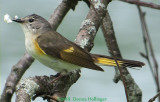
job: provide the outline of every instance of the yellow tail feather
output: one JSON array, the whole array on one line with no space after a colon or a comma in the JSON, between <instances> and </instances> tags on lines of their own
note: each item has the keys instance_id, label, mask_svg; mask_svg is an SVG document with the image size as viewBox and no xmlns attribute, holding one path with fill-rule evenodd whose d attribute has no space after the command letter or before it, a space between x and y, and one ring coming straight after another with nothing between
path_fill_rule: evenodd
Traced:
<instances>
[{"instance_id":1,"label":"yellow tail feather","mask_svg":"<svg viewBox=\"0 0 160 102\"><path fill-rule=\"evenodd\" d=\"M115 62L114 58L106 56L100 55L94 55L96 54L92 55L92 57L95 63L98 64L106 66L117 66L116 62ZM120 67L122 66L125 67L140 67L144 66L144 63L139 61L129 60L121 59L117 59L117 61Z\"/></svg>"},{"instance_id":2,"label":"yellow tail feather","mask_svg":"<svg viewBox=\"0 0 160 102\"><path fill-rule=\"evenodd\" d=\"M97 57L97 62L96 63L104 65L113 66L117 66L116 62L114 61L116 60L105 58L103 58L99 57L98 59ZM124 63L121 61L117 61L120 67L122 64Z\"/></svg>"}]
</instances>

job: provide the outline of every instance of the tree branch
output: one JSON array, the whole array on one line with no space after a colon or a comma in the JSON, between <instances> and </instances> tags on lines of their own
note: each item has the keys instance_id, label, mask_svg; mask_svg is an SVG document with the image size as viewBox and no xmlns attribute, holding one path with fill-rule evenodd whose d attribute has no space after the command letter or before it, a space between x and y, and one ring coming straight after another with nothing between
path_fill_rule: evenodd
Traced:
<instances>
[{"instance_id":1,"label":"tree branch","mask_svg":"<svg viewBox=\"0 0 160 102\"><path fill-rule=\"evenodd\" d=\"M108 47L109 48L113 47L112 48L113 52L113 54L110 49L109 50L109 54L110 52L111 56L116 56L118 58L122 59L122 56L120 51L119 48L116 38L114 30L110 16L107 10L105 18L104 17L103 22L104 28L101 27L101 29L102 29L105 40ZM116 71L114 78L114 82L117 83L118 83L118 82L120 79L120 74L116 66L115 68L115 73Z\"/></svg>"},{"instance_id":2,"label":"tree branch","mask_svg":"<svg viewBox=\"0 0 160 102\"><path fill-rule=\"evenodd\" d=\"M114 81L117 82L118 82L120 76L121 81L123 81L125 89L127 100L129 102L141 102L142 100L142 94L141 90L135 82L134 80L128 71L127 68L123 67L124 68L119 67L120 74L116 72L117 75L116 74L115 77ZM119 49L116 39L112 23L111 19L108 12L106 12L106 15L104 19L103 18L103 23L102 28L101 26L106 42L109 49L110 54L114 57L118 58L122 58L122 56ZM117 76L118 76L118 80L117 77Z\"/></svg>"},{"instance_id":3,"label":"tree branch","mask_svg":"<svg viewBox=\"0 0 160 102\"><path fill-rule=\"evenodd\" d=\"M56 78L56 76L49 76L51 77L45 76L38 76L30 78L27 78L20 81L16 88L16 102L28 102L32 101L30 100L32 97L33 101L36 97L43 97L43 99L47 99L48 101L49 102L63 102L66 96L68 91L72 84L73 84L78 80L75 77L79 76L78 78L81 76L77 70L76 73L72 73L72 72L56 81L57 82L52 83L50 82Z\"/></svg>"},{"instance_id":4,"label":"tree branch","mask_svg":"<svg viewBox=\"0 0 160 102\"><path fill-rule=\"evenodd\" d=\"M53 29L53 30L57 31L56 30L60 24L61 24L62 20L68 12L70 9L74 9L78 2L78 0L63 0L62 2L51 15L50 19L48 20L51 25Z\"/></svg>"},{"instance_id":5,"label":"tree branch","mask_svg":"<svg viewBox=\"0 0 160 102\"><path fill-rule=\"evenodd\" d=\"M119 70L121 79L124 85L125 92L127 101L128 102L136 100L137 101L141 101L141 95L139 99L139 97L135 97L135 94L132 93L136 93L134 92L129 88L126 88L131 85L127 83L126 83L129 77L130 79L131 77L131 81L135 83L133 87L133 88L133 89L138 89L139 92L139 88L138 86L134 81L130 75L127 69L125 68L126 69L121 69L119 66L118 62L117 61L117 56L114 55L115 52L119 52L118 53L120 56L121 57L120 51L119 50L118 45L116 41L115 34L114 36L114 31L113 29L111 20L109 15L107 11L106 12L106 17L104 17L103 22L101 26L103 32L105 37L105 39L109 48L111 55L113 56ZM96 13L99 20L100 20L99 15L99 14L96 10L94 6L90 0L91 4L91 5ZM112 45L110 44L113 44L117 51L116 51L114 52L112 48ZM127 92L130 91L130 93L131 93L134 95L131 95ZM112 37L114 39L112 39L108 37ZM109 24L109 28L108 26L107 24ZM140 90L140 93L142 96L141 92ZM108 32L106 30L107 28ZM116 72L118 72L117 69ZM134 87L136 86L136 88L134 88ZM108 23L107 21L108 19ZM126 75L128 76L125 76ZM138 99L135 99L136 98Z\"/></svg>"},{"instance_id":6,"label":"tree branch","mask_svg":"<svg viewBox=\"0 0 160 102\"><path fill-rule=\"evenodd\" d=\"M92 2L94 6L99 14L99 15L101 18L100 20L92 6L90 6L90 9L88 14L86 18L82 23L80 29L80 30L75 41L75 43L79 45L83 48L88 51L90 51L93 46L94 46L93 41L100 25L101 25L101 21L102 21L105 15L105 9L107 6L109 2L107 1L109 0L92 0Z\"/></svg>"},{"instance_id":7,"label":"tree branch","mask_svg":"<svg viewBox=\"0 0 160 102\"><path fill-rule=\"evenodd\" d=\"M119 0L125 2L132 4L135 4L141 6L147 7L155 9L160 9L160 5L152 3L150 3L138 0Z\"/></svg>"},{"instance_id":8,"label":"tree branch","mask_svg":"<svg viewBox=\"0 0 160 102\"><path fill-rule=\"evenodd\" d=\"M11 102L11 99L13 94L15 90L15 86L16 86L18 82L21 78L25 72L27 70L34 60L28 53L24 53L26 54L19 60L17 64L13 66L11 71L9 75L5 84L5 86L3 92L1 96L0 102Z\"/></svg>"}]
</instances>

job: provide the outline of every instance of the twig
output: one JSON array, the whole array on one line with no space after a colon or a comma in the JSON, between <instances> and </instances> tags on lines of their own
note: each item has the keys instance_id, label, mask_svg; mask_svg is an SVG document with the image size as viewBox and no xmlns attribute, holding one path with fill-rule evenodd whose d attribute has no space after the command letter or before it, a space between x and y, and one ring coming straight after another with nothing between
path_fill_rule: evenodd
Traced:
<instances>
[{"instance_id":1,"label":"twig","mask_svg":"<svg viewBox=\"0 0 160 102\"><path fill-rule=\"evenodd\" d=\"M141 6L137 6L139 12L141 23L142 30L143 34L143 38L145 50L146 56L144 53L141 53L141 54L148 62L150 69L152 73L153 77L155 77L155 73L154 75L155 72L153 71L153 67L152 67L149 55L149 49L148 51L147 41L146 34L145 34L146 32L145 28L146 30L145 26L146 26L144 23L144 18L145 12L142 12L142 11L140 7ZM145 57L143 56L145 55Z\"/></svg>"},{"instance_id":2,"label":"twig","mask_svg":"<svg viewBox=\"0 0 160 102\"><path fill-rule=\"evenodd\" d=\"M155 82L157 86L157 92L159 92L160 91L159 80L159 79L158 64L156 59L155 56L151 41L148 30L147 25L145 19L145 13L141 10L140 6L137 6L139 12L141 23L142 30L143 34L144 43L146 55L148 57L145 57L148 62L149 65L153 76L155 80ZM151 55L151 57L153 61L153 67L151 61L151 60L149 56L149 52ZM160 102L160 98L159 96L159 100Z\"/></svg>"},{"instance_id":3,"label":"twig","mask_svg":"<svg viewBox=\"0 0 160 102\"><path fill-rule=\"evenodd\" d=\"M156 100L155 99L159 96L160 96L160 92L158 92L155 96L151 98L148 102L152 102Z\"/></svg>"},{"instance_id":4,"label":"twig","mask_svg":"<svg viewBox=\"0 0 160 102\"><path fill-rule=\"evenodd\" d=\"M125 2L132 4L135 4L141 6L147 7L155 9L160 9L160 5L152 3L144 2L145 1L133 0L119 0Z\"/></svg>"}]
</instances>

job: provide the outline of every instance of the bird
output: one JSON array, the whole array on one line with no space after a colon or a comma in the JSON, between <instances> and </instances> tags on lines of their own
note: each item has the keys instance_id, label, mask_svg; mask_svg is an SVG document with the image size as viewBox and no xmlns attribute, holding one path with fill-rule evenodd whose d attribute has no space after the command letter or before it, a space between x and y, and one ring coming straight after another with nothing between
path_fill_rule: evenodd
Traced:
<instances>
[{"instance_id":1,"label":"bird","mask_svg":"<svg viewBox=\"0 0 160 102\"><path fill-rule=\"evenodd\" d=\"M59 73L65 72L66 73L70 72L77 69L86 68L98 71L104 71L101 66L117 66L115 59L115 58L109 56L97 54L93 54L85 50L73 42L64 37L60 34L52 29L51 25L50 24L47 20L40 16L36 14L32 14L22 18L17 18L12 20L20 24L24 32L25 38L25 46L27 51L32 57L36 59L43 64L48 67ZM129 68L136 67L140 67L144 66L144 63L139 61L131 60L116 58L117 62L120 67L131 67Z\"/></svg>"}]
</instances>

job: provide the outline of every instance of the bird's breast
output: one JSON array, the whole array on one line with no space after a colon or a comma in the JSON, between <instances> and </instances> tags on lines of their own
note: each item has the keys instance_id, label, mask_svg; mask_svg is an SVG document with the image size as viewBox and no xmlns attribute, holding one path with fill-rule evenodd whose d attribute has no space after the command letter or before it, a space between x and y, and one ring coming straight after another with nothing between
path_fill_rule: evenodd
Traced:
<instances>
[{"instance_id":1,"label":"bird's breast","mask_svg":"<svg viewBox=\"0 0 160 102\"><path fill-rule=\"evenodd\" d=\"M53 69L58 72L63 72L61 71L67 70L69 72L73 70L81 68L81 67L67 62L60 60L62 59L56 58L54 57L46 54L39 46L38 42L36 40L37 37L35 36L30 37L32 36L26 36L25 43L26 49L29 54L43 64L52 69Z\"/></svg>"}]
</instances>

